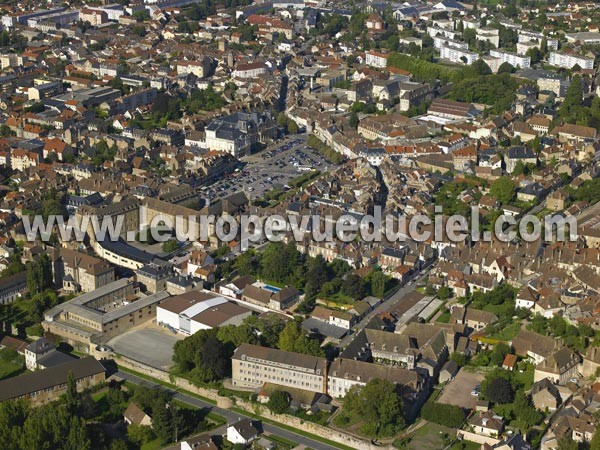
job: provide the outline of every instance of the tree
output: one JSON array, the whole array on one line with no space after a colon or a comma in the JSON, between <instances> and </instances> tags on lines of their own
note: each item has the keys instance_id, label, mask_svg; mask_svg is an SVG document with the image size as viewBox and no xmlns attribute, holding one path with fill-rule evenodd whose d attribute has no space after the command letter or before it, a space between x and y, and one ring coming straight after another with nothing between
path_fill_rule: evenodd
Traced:
<instances>
[{"instance_id":1,"label":"tree","mask_svg":"<svg viewBox=\"0 0 600 450\"><path fill-rule=\"evenodd\" d=\"M154 439L155 437L154 432L150 426L137 425L133 424L127 427L127 436L130 441L137 446L140 447Z\"/></svg>"},{"instance_id":2,"label":"tree","mask_svg":"<svg viewBox=\"0 0 600 450\"><path fill-rule=\"evenodd\" d=\"M350 126L354 129L357 129L360 122L359 118L357 113L353 111L353 113L352 111L349 118L349 122Z\"/></svg>"},{"instance_id":3,"label":"tree","mask_svg":"<svg viewBox=\"0 0 600 450\"><path fill-rule=\"evenodd\" d=\"M152 422L153 430L162 443L166 443L173 440L172 429L172 416L170 408L164 403L155 402L154 406L152 409Z\"/></svg>"},{"instance_id":4,"label":"tree","mask_svg":"<svg viewBox=\"0 0 600 450\"><path fill-rule=\"evenodd\" d=\"M578 75L574 75L565 94L564 100L559 110L559 117L567 121L569 121L575 116L582 105L583 99L583 90L581 77Z\"/></svg>"},{"instance_id":5,"label":"tree","mask_svg":"<svg viewBox=\"0 0 600 450\"><path fill-rule=\"evenodd\" d=\"M514 392L510 382L504 378L499 377L488 380L486 379L487 383L484 385L482 382L482 391L487 399L494 403L498 403L503 404L512 402L514 397Z\"/></svg>"},{"instance_id":6,"label":"tree","mask_svg":"<svg viewBox=\"0 0 600 450\"><path fill-rule=\"evenodd\" d=\"M285 413L288 409L290 404L291 397L289 393L285 391L280 390L276 390L271 393L267 406L273 413L277 414L281 414Z\"/></svg>"},{"instance_id":7,"label":"tree","mask_svg":"<svg viewBox=\"0 0 600 450\"><path fill-rule=\"evenodd\" d=\"M29 404L24 400L11 400L0 403L0 448L8 450L20 450L19 442L22 431L22 427L29 414Z\"/></svg>"},{"instance_id":8,"label":"tree","mask_svg":"<svg viewBox=\"0 0 600 450\"><path fill-rule=\"evenodd\" d=\"M495 198L499 201L504 205L509 204L514 198L516 192L516 188L513 182L510 178L506 176L502 176L493 182L490 188L490 195Z\"/></svg>"},{"instance_id":9,"label":"tree","mask_svg":"<svg viewBox=\"0 0 600 450\"><path fill-rule=\"evenodd\" d=\"M404 426L404 418L402 402L400 397L396 390L396 386L392 382L381 379L372 379L363 387L356 385L351 388L344 398L343 405L343 413L357 420L362 422L361 431L365 434L372 437L385 436L390 436L394 434Z\"/></svg>"},{"instance_id":10,"label":"tree","mask_svg":"<svg viewBox=\"0 0 600 450\"><path fill-rule=\"evenodd\" d=\"M371 291L371 295L379 298L383 298L386 289L386 285L389 278L380 270L376 270L371 273L370 277Z\"/></svg>"},{"instance_id":11,"label":"tree","mask_svg":"<svg viewBox=\"0 0 600 450\"><path fill-rule=\"evenodd\" d=\"M437 297L442 300L446 300L451 297L452 293L452 291L449 287L445 286L441 286L438 290L437 293Z\"/></svg>"},{"instance_id":12,"label":"tree","mask_svg":"<svg viewBox=\"0 0 600 450\"><path fill-rule=\"evenodd\" d=\"M209 336L204 343L201 349L199 363L194 371L195 378L199 381L206 382L216 381L224 378L228 371L229 367L229 356L223 343L214 336Z\"/></svg>"},{"instance_id":13,"label":"tree","mask_svg":"<svg viewBox=\"0 0 600 450\"><path fill-rule=\"evenodd\" d=\"M478 59L471 65L470 69L480 76L493 74L489 66L482 59Z\"/></svg>"},{"instance_id":14,"label":"tree","mask_svg":"<svg viewBox=\"0 0 600 450\"><path fill-rule=\"evenodd\" d=\"M44 103L40 102L37 102L25 108L25 112L38 113L42 112L46 109Z\"/></svg>"},{"instance_id":15,"label":"tree","mask_svg":"<svg viewBox=\"0 0 600 450\"><path fill-rule=\"evenodd\" d=\"M10 35L7 30L2 30L4 31L0 32L0 46L4 47L9 45L10 43Z\"/></svg>"},{"instance_id":16,"label":"tree","mask_svg":"<svg viewBox=\"0 0 600 450\"><path fill-rule=\"evenodd\" d=\"M229 366L229 359L231 355L226 345L216 338L218 329L211 329L209 330L201 330L181 341L177 341L174 348L173 360L175 364L174 370L180 373L188 373L191 379L196 383L204 383L219 380L227 373Z\"/></svg>"},{"instance_id":17,"label":"tree","mask_svg":"<svg viewBox=\"0 0 600 450\"><path fill-rule=\"evenodd\" d=\"M286 258L286 254L284 250L284 244L278 242L268 244L263 253L261 259L261 275L263 279L275 282L285 282L290 272L290 267Z\"/></svg>"},{"instance_id":18,"label":"tree","mask_svg":"<svg viewBox=\"0 0 600 450\"><path fill-rule=\"evenodd\" d=\"M529 56L531 60L531 65L536 64L543 60L543 54L541 50L537 47L533 47L529 49L528 49L525 56Z\"/></svg>"},{"instance_id":19,"label":"tree","mask_svg":"<svg viewBox=\"0 0 600 450\"><path fill-rule=\"evenodd\" d=\"M164 242L162 246L162 249L164 253L171 253L175 251L179 248L179 243L175 240L169 240L165 242Z\"/></svg>"},{"instance_id":20,"label":"tree","mask_svg":"<svg viewBox=\"0 0 600 450\"><path fill-rule=\"evenodd\" d=\"M590 442L589 450L600 450L600 427L596 427L596 430L591 441Z\"/></svg>"},{"instance_id":21,"label":"tree","mask_svg":"<svg viewBox=\"0 0 600 450\"><path fill-rule=\"evenodd\" d=\"M123 440L119 439L112 442L109 450L128 450L128 448L127 443Z\"/></svg>"},{"instance_id":22,"label":"tree","mask_svg":"<svg viewBox=\"0 0 600 450\"><path fill-rule=\"evenodd\" d=\"M279 338L279 349L281 350L306 354L316 356L323 356L324 352L321 348L318 340L308 338L298 322L294 320L295 321L289 321L281 332Z\"/></svg>"},{"instance_id":23,"label":"tree","mask_svg":"<svg viewBox=\"0 0 600 450\"><path fill-rule=\"evenodd\" d=\"M490 356L490 364L497 366L501 364L504 360L506 356L510 351L510 348L505 343L499 343L495 345L493 350Z\"/></svg>"},{"instance_id":24,"label":"tree","mask_svg":"<svg viewBox=\"0 0 600 450\"><path fill-rule=\"evenodd\" d=\"M35 261L28 264L27 269L27 286L29 291L32 295L40 293L44 290L52 285L53 279L51 264L48 254L44 253Z\"/></svg>"},{"instance_id":25,"label":"tree","mask_svg":"<svg viewBox=\"0 0 600 450\"><path fill-rule=\"evenodd\" d=\"M287 129L290 134L296 134L299 132L299 128L295 121L290 119L287 124Z\"/></svg>"},{"instance_id":26,"label":"tree","mask_svg":"<svg viewBox=\"0 0 600 450\"><path fill-rule=\"evenodd\" d=\"M78 395L77 391L76 384L72 371L69 371L68 376L67 385L67 389L64 395L64 400L68 411L72 414L76 411L78 404Z\"/></svg>"},{"instance_id":27,"label":"tree","mask_svg":"<svg viewBox=\"0 0 600 450\"><path fill-rule=\"evenodd\" d=\"M521 430L525 433L533 426L539 423L544 416L532 406L529 397L525 394L523 390L518 390L515 395L513 411L517 421L521 426Z\"/></svg>"},{"instance_id":28,"label":"tree","mask_svg":"<svg viewBox=\"0 0 600 450\"><path fill-rule=\"evenodd\" d=\"M510 63L506 62L505 62L501 64L498 69L497 74L501 74L506 73L510 74L515 72L515 68Z\"/></svg>"},{"instance_id":29,"label":"tree","mask_svg":"<svg viewBox=\"0 0 600 450\"><path fill-rule=\"evenodd\" d=\"M466 365L467 363L467 358L465 354L463 353L459 353L455 352L451 354L449 359L455 362L458 366L462 367Z\"/></svg>"},{"instance_id":30,"label":"tree","mask_svg":"<svg viewBox=\"0 0 600 450\"><path fill-rule=\"evenodd\" d=\"M359 276L355 274L347 275L342 284L341 290L342 294L346 295L354 299L362 299L366 294L366 290L364 280Z\"/></svg>"}]
</instances>

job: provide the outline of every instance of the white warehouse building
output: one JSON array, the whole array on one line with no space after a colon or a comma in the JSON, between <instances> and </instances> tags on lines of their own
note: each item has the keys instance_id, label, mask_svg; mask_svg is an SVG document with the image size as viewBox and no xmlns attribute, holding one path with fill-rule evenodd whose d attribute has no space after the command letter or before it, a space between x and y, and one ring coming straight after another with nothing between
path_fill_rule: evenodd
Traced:
<instances>
[{"instance_id":1,"label":"white warehouse building","mask_svg":"<svg viewBox=\"0 0 600 450\"><path fill-rule=\"evenodd\" d=\"M214 295L204 291L190 291L166 300L157 307L156 318L157 324L171 329L179 333L190 335L202 330L228 325L239 325L252 314L251 310L243 307L223 297Z\"/></svg>"}]
</instances>

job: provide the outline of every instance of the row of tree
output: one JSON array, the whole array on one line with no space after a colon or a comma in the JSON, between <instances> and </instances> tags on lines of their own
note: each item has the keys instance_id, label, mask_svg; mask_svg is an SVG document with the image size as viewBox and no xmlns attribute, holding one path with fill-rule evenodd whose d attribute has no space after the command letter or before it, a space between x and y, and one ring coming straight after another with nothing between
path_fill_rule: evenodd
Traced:
<instances>
[{"instance_id":1,"label":"row of tree","mask_svg":"<svg viewBox=\"0 0 600 450\"><path fill-rule=\"evenodd\" d=\"M243 343L255 344L282 350L324 357L325 353L318 340L308 337L297 320L291 320L287 322L275 315L262 318L250 317L239 326L231 325L209 330L201 330L183 340L179 341L175 344L173 360L175 364L174 372L187 377L194 383L202 384L220 381L231 373L231 357L235 349Z\"/></svg>"}]
</instances>

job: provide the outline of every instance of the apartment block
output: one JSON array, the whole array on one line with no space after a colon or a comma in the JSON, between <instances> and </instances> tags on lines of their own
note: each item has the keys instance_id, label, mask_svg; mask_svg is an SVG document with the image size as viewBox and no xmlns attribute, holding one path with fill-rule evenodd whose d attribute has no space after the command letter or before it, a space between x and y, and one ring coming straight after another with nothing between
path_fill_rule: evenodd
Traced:
<instances>
[{"instance_id":1,"label":"apartment block","mask_svg":"<svg viewBox=\"0 0 600 450\"><path fill-rule=\"evenodd\" d=\"M269 383L316 392L326 393L327 386L326 382L327 360L323 358L274 349L248 344L243 344L236 349L232 358L232 382L234 386L255 388L260 387L265 383Z\"/></svg>"},{"instance_id":2,"label":"apartment block","mask_svg":"<svg viewBox=\"0 0 600 450\"><path fill-rule=\"evenodd\" d=\"M365 63L370 66L379 68L383 68L387 67L387 60L388 56L383 53L375 51L367 51L365 57Z\"/></svg>"},{"instance_id":3,"label":"apartment block","mask_svg":"<svg viewBox=\"0 0 600 450\"><path fill-rule=\"evenodd\" d=\"M474 63L479 57L478 53L471 52L467 50L445 46L440 48L440 58L448 60L454 63L461 64L470 65Z\"/></svg>"},{"instance_id":4,"label":"apartment block","mask_svg":"<svg viewBox=\"0 0 600 450\"><path fill-rule=\"evenodd\" d=\"M510 64L514 67L529 68L531 64L531 60L530 57L522 56L512 53L496 50L490 51L490 56L500 59L501 64L506 62Z\"/></svg>"},{"instance_id":5,"label":"apartment block","mask_svg":"<svg viewBox=\"0 0 600 450\"><path fill-rule=\"evenodd\" d=\"M575 54L569 53L555 52L551 52L549 58L549 64L553 66L564 68L571 69L578 64L582 69L593 69L594 65L594 59L585 57Z\"/></svg>"}]
</instances>

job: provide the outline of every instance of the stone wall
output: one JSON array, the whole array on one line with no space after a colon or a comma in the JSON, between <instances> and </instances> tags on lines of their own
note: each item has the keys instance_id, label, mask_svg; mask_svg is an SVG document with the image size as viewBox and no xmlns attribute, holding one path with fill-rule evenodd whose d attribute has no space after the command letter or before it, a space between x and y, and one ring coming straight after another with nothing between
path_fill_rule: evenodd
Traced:
<instances>
[{"instance_id":1,"label":"stone wall","mask_svg":"<svg viewBox=\"0 0 600 450\"><path fill-rule=\"evenodd\" d=\"M492 446L496 444L501 440L494 438L478 434L464 430L458 430L457 437L462 440L466 440L483 445L483 444L487 444Z\"/></svg>"},{"instance_id":2,"label":"stone wall","mask_svg":"<svg viewBox=\"0 0 600 450\"><path fill-rule=\"evenodd\" d=\"M155 368L146 365L123 356L116 356L117 363L121 366L167 383L169 383L200 396L216 401L220 398L216 390L199 387L194 385L187 380L180 377L171 376L168 372Z\"/></svg>"},{"instance_id":3,"label":"stone wall","mask_svg":"<svg viewBox=\"0 0 600 450\"><path fill-rule=\"evenodd\" d=\"M168 372L151 367L123 356L113 355L119 365L142 374L173 385L203 397L216 401L219 407L228 409L234 405L250 414L258 414L266 419L298 429L359 450L368 450L381 449L381 446L376 446L369 442L312 422L305 421L297 417L285 414L274 414L264 406L236 397L233 403L229 398L219 396L216 390L199 387L180 377L171 376Z\"/></svg>"},{"instance_id":4,"label":"stone wall","mask_svg":"<svg viewBox=\"0 0 600 450\"><path fill-rule=\"evenodd\" d=\"M274 414L265 406L239 399L238 398L235 405L251 413L257 414L267 419L298 429L359 450L381 449L382 447L373 445L368 441L356 438L342 432L311 422L305 421L297 417L285 414Z\"/></svg>"}]
</instances>

